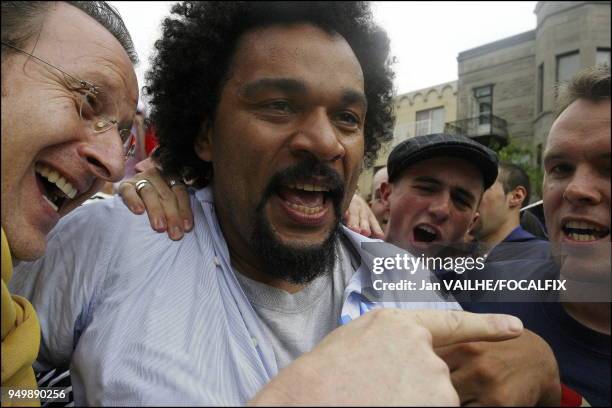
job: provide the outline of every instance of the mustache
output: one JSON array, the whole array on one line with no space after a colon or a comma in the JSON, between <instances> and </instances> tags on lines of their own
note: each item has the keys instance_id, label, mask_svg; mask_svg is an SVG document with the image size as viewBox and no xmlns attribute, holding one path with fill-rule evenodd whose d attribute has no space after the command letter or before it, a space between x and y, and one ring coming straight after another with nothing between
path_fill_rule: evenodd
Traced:
<instances>
[{"instance_id":1,"label":"mustache","mask_svg":"<svg viewBox=\"0 0 612 408\"><path fill-rule=\"evenodd\" d=\"M262 203L266 201L282 187L315 177L330 191L325 193L326 197L330 198L335 207L339 207L344 197L345 191L345 182L338 172L328 165L324 163L314 160L306 160L289 167L273 175L265 189L262 199Z\"/></svg>"}]
</instances>

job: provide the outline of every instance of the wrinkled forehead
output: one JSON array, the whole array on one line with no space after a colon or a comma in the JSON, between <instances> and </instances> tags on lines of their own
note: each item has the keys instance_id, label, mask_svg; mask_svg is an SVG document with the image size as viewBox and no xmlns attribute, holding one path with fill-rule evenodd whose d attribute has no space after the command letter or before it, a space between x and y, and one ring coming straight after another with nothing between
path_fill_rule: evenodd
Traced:
<instances>
[{"instance_id":1,"label":"wrinkled forehead","mask_svg":"<svg viewBox=\"0 0 612 408\"><path fill-rule=\"evenodd\" d=\"M108 94L112 93L116 96L122 96L126 103L136 104L138 97L138 85L133 65L126 52L118 41L109 31L87 14L73 6L63 2L57 2L49 9L44 18L39 36L30 42L29 46L34 54L61 68L68 73L105 89Z\"/></svg>"}]
</instances>

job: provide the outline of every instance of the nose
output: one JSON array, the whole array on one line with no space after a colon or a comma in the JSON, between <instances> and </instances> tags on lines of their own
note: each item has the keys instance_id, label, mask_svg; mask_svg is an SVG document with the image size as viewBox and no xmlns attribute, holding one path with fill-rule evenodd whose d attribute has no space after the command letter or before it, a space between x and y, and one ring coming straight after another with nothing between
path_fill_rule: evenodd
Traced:
<instances>
[{"instance_id":1,"label":"nose","mask_svg":"<svg viewBox=\"0 0 612 408\"><path fill-rule=\"evenodd\" d=\"M123 178L125 170L125 158L123 144L118 134L116 127L105 132L91 135L87 143L82 144L78 150L80 156L85 159L90 170L97 178L108 181L115 182Z\"/></svg>"},{"instance_id":2,"label":"nose","mask_svg":"<svg viewBox=\"0 0 612 408\"><path fill-rule=\"evenodd\" d=\"M567 201L574 205L589 205L598 204L602 199L602 193L598 183L599 177L585 165L582 165L577 167L572 176L565 189L563 196Z\"/></svg>"},{"instance_id":3,"label":"nose","mask_svg":"<svg viewBox=\"0 0 612 408\"><path fill-rule=\"evenodd\" d=\"M441 192L441 193L435 196L430 204L429 209L428 208L430 214L436 222L443 222L447 220L450 216L451 198L449 193L445 192Z\"/></svg>"},{"instance_id":4,"label":"nose","mask_svg":"<svg viewBox=\"0 0 612 408\"><path fill-rule=\"evenodd\" d=\"M321 108L315 110L306 116L293 136L290 143L291 150L297 155L310 155L323 162L331 162L341 160L345 155L346 151L339 139L339 135L338 131L331 122L325 109Z\"/></svg>"}]
</instances>

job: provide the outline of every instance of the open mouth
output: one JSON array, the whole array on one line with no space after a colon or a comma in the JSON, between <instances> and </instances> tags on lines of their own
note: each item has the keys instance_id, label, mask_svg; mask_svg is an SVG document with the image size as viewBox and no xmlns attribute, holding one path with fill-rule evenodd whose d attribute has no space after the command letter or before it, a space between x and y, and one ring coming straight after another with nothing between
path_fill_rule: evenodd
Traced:
<instances>
[{"instance_id":1,"label":"open mouth","mask_svg":"<svg viewBox=\"0 0 612 408\"><path fill-rule=\"evenodd\" d=\"M326 210L327 204L330 199L330 189L325 186L313 183L292 183L280 187L277 192L278 196L284 201L287 206L306 217L317 217Z\"/></svg>"},{"instance_id":2,"label":"open mouth","mask_svg":"<svg viewBox=\"0 0 612 408\"><path fill-rule=\"evenodd\" d=\"M429 226L425 225L417 225L413 230L414 241L419 242L430 243L438 239L438 235L437 231L433 228Z\"/></svg>"},{"instance_id":3,"label":"open mouth","mask_svg":"<svg viewBox=\"0 0 612 408\"><path fill-rule=\"evenodd\" d=\"M36 176L42 191L42 196L56 212L70 199L73 199L79 191L74 187L62 176L55 170L41 163L36 163L35 168Z\"/></svg>"},{"instance_id":4,"label":"open mouth","mask_svg":"<svg viewBox=\"0 0 612 408\"><path fill-rule=\"evenodd\" d=\"M563 224L562 229L565 235L572 240L581 242L596 241L606 237L610 232L609 228L602 227L589 222L581 221L568 221Z\"/></svg>"}]
</instances>

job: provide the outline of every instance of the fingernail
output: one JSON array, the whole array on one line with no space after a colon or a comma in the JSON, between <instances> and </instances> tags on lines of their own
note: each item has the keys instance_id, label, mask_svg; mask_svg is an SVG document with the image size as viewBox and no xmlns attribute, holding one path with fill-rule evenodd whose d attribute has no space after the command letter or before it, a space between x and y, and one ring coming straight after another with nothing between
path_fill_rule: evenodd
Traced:
<instances>
[{"instance_id":1,"label":"fingernail","mask_svg":"<svg viewBox=\"0 0 612 408\"><path fill-rule=\"evenodd\" d=\"M182 230L177 226L173 226L172 228L171 226L171 234L174 239L178 239L180 238L182 234Z\"/></svg>"},{"instance_id":2,"label":"fingernail","mask_svg":"<svg viewBox=\"0 0 612 408\"><path fill-rule=\"evenodd\" d=\"M157 219L156 224L157 229L164 230L166 229L166 225L165 218L162 217Z\"/></svg>"},{"instance_id":3,"label":"fingernail","mask_svg":"<svg viewBox=\"0 0 612 408\"><path fill-rule=\"evenodd\" d=\"M190 220L186 219L184 219L183 224L185 231L187 231L191 229L191 224Z\"/></svg>"},{"instance_id":4,"label":"fingernail","mask_svg":"<svg viewBox=\"0 0 612 408\"><path fill-rule=\"evenodd\" d=\"M523 325L521 321L521 320L516 317L512 316L507 316L506 321L507 329L512 332L519 332L523 330Z\"/></svg>"}]
</instances>

